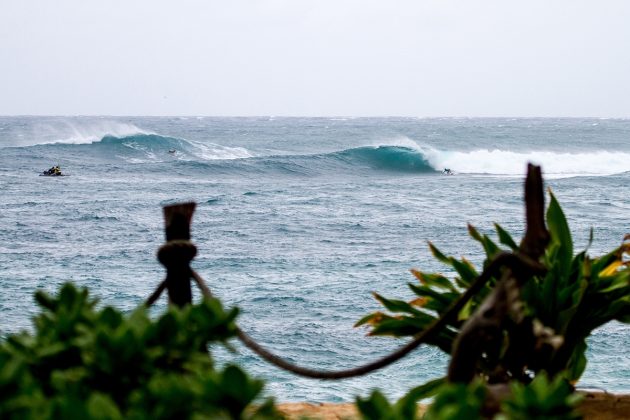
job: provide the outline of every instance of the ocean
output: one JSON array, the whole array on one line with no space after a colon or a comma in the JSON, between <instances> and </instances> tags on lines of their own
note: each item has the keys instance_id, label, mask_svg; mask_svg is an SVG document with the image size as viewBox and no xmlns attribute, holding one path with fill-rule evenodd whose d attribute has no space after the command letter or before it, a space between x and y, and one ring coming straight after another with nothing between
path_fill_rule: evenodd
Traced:
<instances>
[{"instance_id":1,"label":"ocean","mask_svg":"<svg viewBox=\"0 0 630 420\"><path fill-rule=\"evenodd\" d=\"M483 249L467 235L467 222L492 235L495 221L519 239L523 231L523 180L527 162L541 163L546 182L563 206L573 233L576 251L586 247L591 227L595 236L588 253L597 256L619 245L630 229L630 120L616 119L337 118L99 117L0 117L0 336L31 328L31 317L37 312L32 295L37 288L54 291L66 280L89 288L101 303L129 311L144 301L166 274L154 255L164 241L162 205L191 200L199 203L192 224L192 238L199 250L192 264L226 305L241 307L240 327L275 353L302 366L324 369L344 369L370 362L407 342L403 339L365 337L367 330L352 325L363 316L381 308L370 292L401 299L412 298L406 283L415 281L408 269L444 271L445 267L432 258L426 242L431 241L449 255L465 256L477 265L483 258ZM272 367L235 341L236 353L217 348L216 359L241 363L248 372L267 381L266 391L280 401L349 401L378 387L392 398L445 372L447 357L434 348L422 346L398 363L364 377L339 381L323 381L300 378ZM579 386L630 393L630 327L613 322L596 332L589 341L588 366ZM57 164L68 177L41 177L37 174ZM444 167L453 170L453 177L441 174ZM165 309L164 297L153 311Z\"/></svg>"}]
</instances>

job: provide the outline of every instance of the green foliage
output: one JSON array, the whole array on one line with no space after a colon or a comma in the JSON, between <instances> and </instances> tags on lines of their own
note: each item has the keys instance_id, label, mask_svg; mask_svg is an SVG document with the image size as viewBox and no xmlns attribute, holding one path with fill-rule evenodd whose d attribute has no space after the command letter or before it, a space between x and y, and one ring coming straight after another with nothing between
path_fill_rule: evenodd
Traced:
<instances>
[{"instance_id":1,"label":"green foliage","mask_svg":"<svg viewBox=\"0 0 630 420\"><path fill-rule=\"evenodd\" d=\"M546 251L544 262L549 270L544 277L536 276L524 287L523 295L532 316L538 319L545 325L564 337L564 342L560 349L547 361L547 366L554 372L567 369L568 380L577 381L586 367L586 339L593 330L608 322L614 320L630 322L630 269L622 254L630 250L630 243L626 243L608 254L598 258L591 258L583 251L573 257L573 243L566 219L555 197L551 193L551 200L547 213L547 222L552 239Z\"/></svg>"},{"instance_id":2,"label":"green foliage","mask_svg":"<svg viewBox=\"0 0 630 420\"><path fill-rule=\"evenodd\" d=\"M622 246L599 258L591 258L583 251L574 256L572 238L565 215L555 197L550 193L551 200L546 213L546 221L551 237L542 261L547 269L547 274L532 276L526 284L522 293L526 314L536 324L541 324L554 334L562 336L554 344L562 343L559 347L540 355L535 364L528 368L535 373L545 370L554 373L564 371L569 380L576 381L584 371L586 364L586 339L593 330L612 320L630 323L630 265L623 255L630 251L630 243L626 242ZM414 336L422 332L454 302L499 252L518 251L518 246L507 231L495 224L499 244L469 225L468 230L471 237L480 244L486 256L482 268L477 269L466 259L458 259L446 255L433 244L428 244L433 256L456 274L452 279L440 273L427 273L416 270L411 271L420 284L408 284L414 296L410 301L389 299L375 293L375 297L389 312L375 312L359 320L356 325L370 325L370 335L387 335L397 337ZM498 279L492 278L480 292L476 294L449 325L428 343L436 346L450 355L453 342L461 327L490 292ZM507 336L499 354L505 354L509 343ZM479 372L484 376L489 372Z\"/></svg>"},{"instance_id":3,"label":"green foliage","mask_svg":"<svg viewBox=\"0 0 630 420\"><path fill-rule=\"evenodd\" d=\"M483 407L486 394L486 389L481 381L476 380L470 384L452 383L448 383L441 387L437 396L423 418L425 420L459 420L463 419L470 420L483 419L481 412Z\"/></svg>"},{"instance_id":4,"label":"green foliage","mask_svg":"<svg viewBox=\"0 0 630 420\"><path fill-rule=\"evenodd\" d=\"M546 374L541 373L531 383L526 385L515 381L510 384L510 392L500 404L500 412L492 417L494 413L489 411L487 404L490 392L483 381L477 379L470 384L456 383L447 383L442 380L435 380L426 385L414 389L394 404L389 403L381 393L376 390L367 400L357 399L357 407L362 417L367 420L412 420L418 418L417 401L424 398L435 396L434 400L422 418L424 420L471 420L489 418L497 420L517 420L540 419L571 420L581 418L576 408L583 398L574 393L569 383L559 375L555 380L549 381Z\"/></svg>"},{"instance_id":5,"label":"green foliage","mask_svg":"<svg viewBox=\"0 0 630 420\"><path fill-rule=\"evenodd\" d=\"M550 382L544 372L535 378L528 386L518 382L511 382L512 396L501 403L502 413L496 420L518 420L541 419L569 420L580 419L581 415L576 410L576 406L582 399L581 395L574 393L570 384L563 378L559 376Z\"/></svg>"},{"instance_id":6,"label":"green foliage","mask_svg":"<svg viewBox=\"0 0 630 420\"><path fill-rule=\"evenodd\" d=\"M375 391L366 399L357 398L356 402L357 408L362 418L366 420L413 420L418 418L418 408L417 403L419 400L433 396L444 383L443 379L438 379L413 389L395 403L391 404L381 392Z\"/></svg>"},{"instance_id":7,"label":"green foliage","mask_svg":"<svg viewBox=\"0 0 630 420\"><path fill-rule=\"evenodd\" d=\"M33 335L25 333L10 336L0 344L0 418L58 418L113 419L224 418L229 419L252 418L272 418L274 414L272 401L268 401L256 409L251 407L252 401L259 396L263 386L261 381L249 379L239 367L229 366L222 370L216 370L208 350L208 344L214 342L223 343L235 334L237 309L225 311L218 300L208 299L197 305L189 305L181 309L171 308L156 321L150 320L143 306L127 316L110 307L98 310L86 290L65 284L56 298L40 292L36 293L36 300L43 310L34 320L35 330Z\"/></svg>"}]
</instances>

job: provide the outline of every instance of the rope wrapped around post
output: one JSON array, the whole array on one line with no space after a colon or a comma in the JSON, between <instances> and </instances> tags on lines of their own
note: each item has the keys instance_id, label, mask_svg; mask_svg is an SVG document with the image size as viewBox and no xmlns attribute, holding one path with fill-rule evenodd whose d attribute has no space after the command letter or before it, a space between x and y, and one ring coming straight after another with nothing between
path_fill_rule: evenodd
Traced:
<instances>
[{"instance_id":1,"label":"rope wrapped around post","mask_svg":"<svg viewBox=\"0 0 630 420\"><path fill-rule=\"evenodd\" d=\"M457 301L453 303L441 317L436 319L430 326L408 343L388 355L369 363L350 369L335 371L323 371L299 366L285 360L266 349L258 343L241 329L237 326L237 336L244 345L264 359L277 367L301 376L316 379L336 380L364 375L389 365L399 360L440 332L448 323L464 306L490 279L498 274L503 267L510 267L514 269L527 270L533 273L541 273L546 269L535 261L530 260L525 256L512 253L499 253ZM201 291L203 296L207 298L214 297L203 279L198 273L191 269L190 274ZM158 287L147 301L145 305L150 306L156 301L163 289L167 287L166 279Z\"/></svg>"},{"instance_id":2,"label":"rope wrapped around post","mask_svg":"<svg viewBox=\"0 0 630 420\"><path fill-rule=\"evenodd\" d=\"M301 376L316 379L336 380L364 375L389 365L399 360L441 331L448 323L481 288L504 267L518 268L522 270L529 270L533 273L542 273L546 269L542 265L523 256L511 253L502 253L496 256L493 260L456 302L439 318L438 318L412 341L380 359L355 368L336 371L323 371L299 366L285 360L269 351L259 344L239 327L237 327L237 336L244 345L264 359L277 367ZM191 269L191 275L200 289L203 296L207 298L213 298L212 293L198 273ZM163 281L146 302L146 306L151 306L157 299L166 286L166 281Z\"/></svg>"},{"instance_id":3,"label":"rope wrapped around post","mask_svg":"<svg viewBox=\"0 0 630 420\"><path fill-rule=\"evenodd\" d=\"M192 274L190 263L197 253L197 248L190 241L190 223L196 206L194 202L180 204L170 205L163 208L165 224L166 243L158 250L157 257L161 264L165 266L167 273L165 280L147 302L148 306L157 299L165 287L168 292L169 302L180 307L193 302L190 281Z\"/></svg>"}]
</instances>

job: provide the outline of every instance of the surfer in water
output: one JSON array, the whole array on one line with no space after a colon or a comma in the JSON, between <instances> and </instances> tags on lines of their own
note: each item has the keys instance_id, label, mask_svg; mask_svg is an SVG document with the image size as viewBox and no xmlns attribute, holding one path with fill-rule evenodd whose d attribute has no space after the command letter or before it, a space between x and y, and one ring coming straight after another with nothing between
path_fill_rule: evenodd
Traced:
<instances>
[{"instance_id":1,"label":"surfer in water","mask_svg":"<svg viewBox=\"0 0 630 420\"><path fill-rule=\"evenodd\" d=\"M454 175L454 174L451 169L447 168L444 168L442 172L445 175Z\"/></svg>"}]
</instances>

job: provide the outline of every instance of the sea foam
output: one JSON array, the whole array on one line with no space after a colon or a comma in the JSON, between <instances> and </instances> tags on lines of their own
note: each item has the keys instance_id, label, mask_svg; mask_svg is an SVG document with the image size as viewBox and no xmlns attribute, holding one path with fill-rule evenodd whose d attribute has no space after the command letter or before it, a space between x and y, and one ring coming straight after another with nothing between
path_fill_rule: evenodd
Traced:
<instances>
[{"instance_id":1,"label":"sea foam","mask_svg":"<svg viewBox=\"0 0 630 420\"><path fill-rule=\"evenodd\" d=\"M540 165L544 168L545 175L556 178L574 176L600 176L630 172L630 153L606 151L575 152L567 153L548 151L532 151L520 152L497 149L480 149L469 151L459 151L444 149L438 149L420 143L408 138L402 137L391 141L390 144L414 149L421 153L430 165L437 170L448 168L458 174L472 174L518 176L523 176L528 162Z\"/></svg>"}]
</instances>

